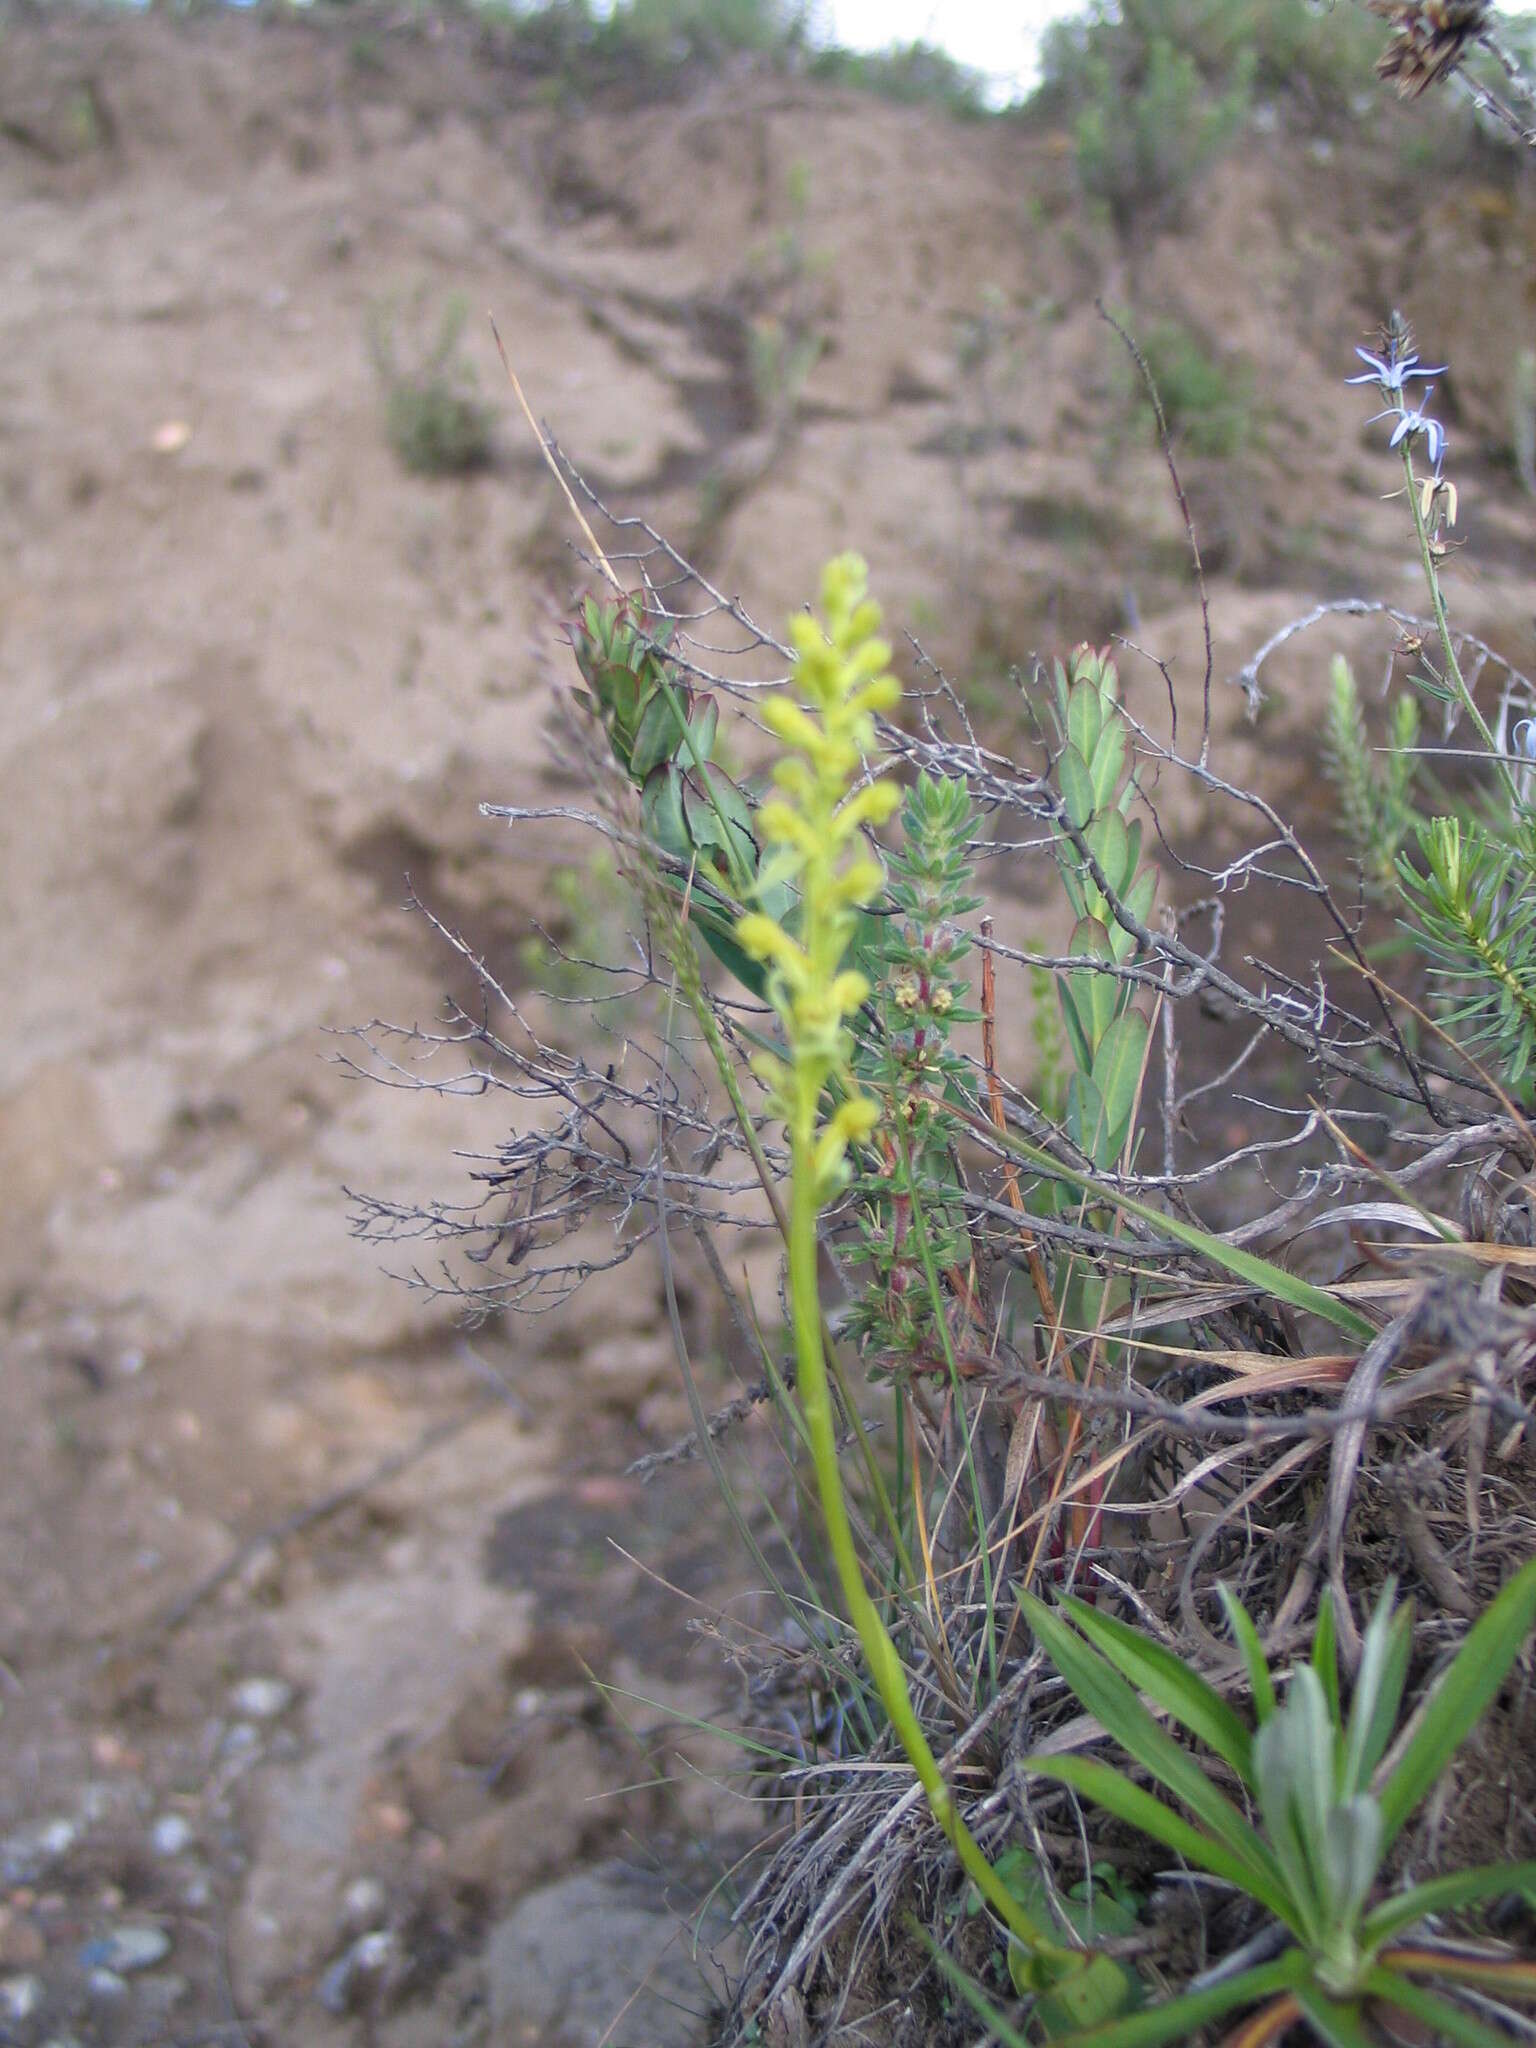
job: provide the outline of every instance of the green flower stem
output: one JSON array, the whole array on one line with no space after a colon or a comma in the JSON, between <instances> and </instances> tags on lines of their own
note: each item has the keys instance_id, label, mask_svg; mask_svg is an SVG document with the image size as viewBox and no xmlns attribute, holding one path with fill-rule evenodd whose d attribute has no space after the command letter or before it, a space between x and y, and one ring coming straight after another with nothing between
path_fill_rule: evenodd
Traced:
<instances>
[{"instance_id":1,"label":"green flower stem","mask_svg":"<svg viewBox=\"0 0 1536 2048\"><path fill-rule=\"evenodd\" d=\"M1459 703L1470 717L1498 771L1512 811L1519 812L1518 794L1507 764L1502 760L1499 748L1464 679L1454 648L1418 482L1412 465L1411 436L1403 442L1402 454L1408 495L1421 560L1446 663Z\"/></svg>"},{"instance_id":2,"label":"green flower stem","mask_svg":"<svg viewBox=\"0 0 1536 2048\"><path fill-rule=\"evenodd\" d=\"M1055 1977L1091 1964L1091 1959L1051 1938L1011 1894L967 1828L922 1729L896 1648L867 1589L842 1480L818 1282L819 1213L851 1179L848 1150L868 1141L879 1121L879 1106L853 1079L851 1021L870 994L867 979L845 963L857 931L859 909L879 890L883 874L864 841L865 828L887 822L901 800L893 781L860 779L876 740L876 718L899 702L900 685L889 671L890 647L876 637L880 611L867 597L867 570L855 555L829 563L821 587L826 626L802 615L792 623L797 696L775 695L763 704L764 721L786 747L773 772L779 794L759 807L759 830L773 854L759 873L758 895L785 883L799 892L794 931L765 909L746 915L737 926L738 943L768 965L767 990L783 1032L784 1054L764 1051L755 1064L790 1140L791 1188L787 1241L789 1295L799 1394L823 1518L845 1604L885 1711L919 1778L932 1812L967 1873L1023 1949ZM825 1093L834 1104L824 1121L820 1110Z\"/></svg>"},{"instance_id":3,"label":"green flower stem","mask_svg":"<svg viewBox=\"0 0 1536 2048\"><path fill-rule=\"evenodd\" d=\"M817 1274L816 1101L799 1073L797 1112L791 1134L792 1186L788 1249L790 1302L800 1390L823 1517L843 1596L886 1713L918 1777L936 1822L954 1847L964 1869L1019 1943L1032 1954L1074 1964L1078 1954L1052 1941L1014 1899L965 1824L916 1715L897 1651L867 1591L844 1499L822 1336Z\"/></svg>"},{"instance_id":4,"label":"green flower stem","mask_svg":"<svg viewBox=\"0 0 1536 2048\"><path fill-rule=\"evenodd\" d=\"M958 1412L964 1413L963 1393L948 1324L943 1308L939 1278L920 1199L907 1134L896 1122L896 1140L910 1191L912 1225L926 1286L935 1311L934 1320L952 1389L956 1397ZM978 1552L983 1585L984 1610L987 1618L986 1639L989 1678L994 1693L999 1681L993 1584L985 1513L971 1432L962 1429L961 1434L977 1526Z\"/></svg>"}]
</instances>

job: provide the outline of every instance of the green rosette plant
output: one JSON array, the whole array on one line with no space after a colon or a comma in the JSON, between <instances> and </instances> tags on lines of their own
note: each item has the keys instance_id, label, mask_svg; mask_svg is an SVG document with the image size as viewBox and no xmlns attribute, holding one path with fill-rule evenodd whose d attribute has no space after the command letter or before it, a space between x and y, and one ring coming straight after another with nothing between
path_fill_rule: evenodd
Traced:
<instances>
[{"instance_id":1,"label":"green rosette plant","mask_svg":"<svg viewBox=\"0 0 1536 2048\"><path fill-rule=\"evenodd\" d=\"M1298 2018L1330 2048L1374 2042L1373 2015L1394 2012L1433 2026L1438 2037L1478 2048L1497 2048L1508 2036L1429 1987L1434 1983L1536 2001L1536 1965L1507 1955L1413 1946L1402 1938L1430 1917L1536 1887L1536 1862L1477 1868L1403 1886L1372 1904L1390 1848L1500 1690L1536 1623L1536 1558L1514 1575L1475 1625L1394 1746L1413 1647L1413 1615L1387 1585L1368 1624L1348 1712L1343 1708L1331 1602L1323 1596L1310 1660L1293 1668L1281 1698L1251 1618L1226 1588L1222 1593L1255 1705L1252 1726L1191 1665L1140 1631L1074 1598L1052 1609L1026 1593L1021 1600L1036 1638L1081 1704L1177 1807L1108 1762L1072 1755L1031 1758L1028 1773L1067 1785L1198 1869L1245 1894L1282 1926L1288 1942L1281 1956L1198 1991L1072 2037L1074 2048L1157 2048L1243 2006L1262 2008L1241 2034L1243 2042L1270 2043ZM1217 1760L1209 1765L1177 1741L1164 1722L1172 1721ZM1256 1822L1220 1786L1221 1776L1242 1789Z\"/></svg>"}]
</instances>

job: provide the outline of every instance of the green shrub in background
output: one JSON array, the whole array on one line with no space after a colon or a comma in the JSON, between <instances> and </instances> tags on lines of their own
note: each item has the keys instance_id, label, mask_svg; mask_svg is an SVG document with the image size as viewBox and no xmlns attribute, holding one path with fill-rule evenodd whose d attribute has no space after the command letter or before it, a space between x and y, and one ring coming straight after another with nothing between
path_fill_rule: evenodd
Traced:
<instances>
[{"instance_id":1,"label":"green shrub in background","mask_svg":"<svg viewBox=\"0 0 1536 2048\"><path fill-rule=\"evenodd\" d=\"M1138 342L1158 391L1166 419L1177 445L1196 455L1229 459L1242 453L1255 441L1258 426L1252 368L1244 359L1216 355L1192 329L1173 319L1153 320L1137 330ZM1151 418L1139 378L1132 397L1139 414Z\"/></svg>"},{"instance_id":2,"label":"green shrub in background","mask_svg":"<svg viewBox=\"0 0 1536 2048\"><path fill-rule=\"evenodd\" d=\"M398 301L375 306L368 322L370 350L383 393L385 431L389 444L407 471L426 476L464 475L487 465L491 459L494 413L476 394L474 370L459 350L469 308L461 295L450 297L433 323L427 294L423 290L403 304Z\"/></svg>"}]
</instances>

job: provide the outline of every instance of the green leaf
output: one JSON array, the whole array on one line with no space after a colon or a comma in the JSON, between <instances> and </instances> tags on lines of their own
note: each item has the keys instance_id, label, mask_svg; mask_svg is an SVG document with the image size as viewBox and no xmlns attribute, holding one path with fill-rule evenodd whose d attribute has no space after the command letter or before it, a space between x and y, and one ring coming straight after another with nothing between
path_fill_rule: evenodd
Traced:
<instances>
[{"instance_id":1,"label":"green leaf","mask_svg":"<svg viewBox=\"0 0 1536 2048\"><path fill-rule=\"evenodd\" d=\"M1341 1724L1341 1715L1335 1622L1331 1588L1325 1588L1320 1599L1315 1627L1311 1662L1322 1686L1330 1720L1336 1730Z\"/></svg>"},{"instance_id":2,"label":"green leaf","mask_svg":"<svg viewBox=\"0 0 1536 2048\"><path fill-rule=\"evenodd\" d=\"M1245 1783L1249 1780L1252 1762L1252 1737L1236 1713L1204 1679L1172 1651L1119 1619L1102 1613L1069 1595L1058 1603L1082 1632L1133 1687L1152 1698L1165 1712L1229 1764Z\"/></svg>"},{"instance_id":3,"label":"green leaf","mask_svg":"<svg viewBox=\"0 0 1536 2048\"><path fill-rule=\"evenodd\" d=\"M677 694L658 687L650 696L640 717L630 754L630 771L635 780L640 783L660 764L677 756L684 743L684 723L678 714Z\"/></svg>"},{"instance_id":4,"label":"green leaf","mask_svg":"<svg viewBox=\"0 0 1536 2048\"><path fill-rule=\"evenodd\" d=\"M1362 2020L1357 2004L1343 2002L1327 1996L1310 1983L1299 1983L1293 1987L1293 1994L1306 2017L1328 2048L1378 2048L1375 2039Z\"/></svg>"},{"instance_id":5,"label":"green leaf","mask_svg":"<svg viewBox=\"0 0 1536 2048\"><path fill-rule=\"evenodd\" d=\"M1125 766L1126 738L1124 725L1118 716L1112 715L1106 720L1093 754L1088 761L1096 808L1101 809L1112 804Z\"/></svg>"},{"instance_id":6,"label":"green leaf","mask_svg":"<svg viewBox=\"0 0 1536 2048\"><path fill-rule=\"evenodd\" d=\"M1110 1022L1100 1042L1093 1063L1093 1080L1103 1100L1105 1155L1112 1160L1119 1153L1130 1125L1151 1028L1142 1013L1130 1008Z\"/></svg>"},{"instance_id":7,"label":"green leaf","mask_svg":"<svg viewBox=\"0 0 1536 2048\"><path fill-rule=\"evenodd\" d=\"M1158 878L1156 869L1149 866L1144 868L1127 889L1122 892L1124 907L1143 926L1147 926L1155 896ZM1131 934L1126 933L1126 938L1134 945Z\"/></svg>"},{"instance_id":8,"label":"green leaf","mask_svg":"<svg viewBox=\"0 0 1536 2048\"><path fill-rule=\"evenodd\" d=\"M691 741L690 760L696 755L699 761L708 761L712 754L718 727L719 711L717 702L712 695L706 695L700 701L689 724L689 733Z\"/></svg>"},{"instance_id":9,"label":"green leaf","mask_svg":"<svg viewBox=\"0 0 1536 2048\"><path fill-rule=\"evenodd\" d=\"M1384 1825L1384 1847L1389 1845L1436 1781L1500 1688L1536 1620L1536 1561L1534 1557L1509 1581L1469 1633L1455 1659L1435 1689L1396 1766L1379 1795Z\"/></svg>"},{"instance_id":10,"label":"green leaf","mask_svg":"<svg viewBox=\"0 0 1536 2048\"><path fill-rule=\"evenodd\" d=\"M1044 1756L1026 1758L1026 1771L1067 1785L1182 1858L1250 1895L1296 1931L1296 1918L1277 1872L1273 1884L1224 1842L1194 1826L1188 1819L1114 1767L1094 1759L1068 1756Z\"/></svg>"},{"instance_id":11,"label":"green leaf","mask_svg":"<svg viewBox=\"0 0 1536 2048\"><path fill-rule=\"evenodd\" d=\"M1068 817L1072 825L1080 830L1087 826L1094 813L1094 789L1086 762L1075 746L1068 745L1058 761L1058 778Z\"/></svg>"},{"instance_id":12,"label":"green leaf","mask_svg":"<svg viewBox=\"0 0 1536 2048\"><path fill-rule=\"evenodd\" d=\"M1075 1066L1081 1073L1091 1074L1093 1063L1093 1051L1089 1041L1085 1016L1079 1007L1071 984L1078 978L1070 975L1057 975L1056 980L1057 994L1070 1043Z\"/></svg>"},{"instance_id":13,"label":"green leaf","mask_svg":"<svg viewBox=\"0 0 1536 2048\"><path fill-rule=\"evenodd\" d=\"M996 1142L1010 1153L1048 1169L1059 1178L1153 1224L1230 1273L1296 1308L1319 1316L1359 1340L1369 1342L1376 1334L1374 1326L1357 1310L1283 1268L1232 1245L1175 1214L1157 1208L1073 1168L1010 1131L996 1136Z\"/></svg>"},{"instance_id":14,"label":"green leaf","mask_svg":"<svg viewBox=\"0 0 1536 2048\"><path fill-rule=\"evenodd\" d=\"M1433 1913L1447 1912L1487 1899L1523 1892L1536 1893L1536 1860L1508 1865L1484 1866L1428 1880L1395 1895L1363 1919L1359 1932L1362 1944L1371 1950Z\"/></svg>"},{"instance_id":15,"label":"green leaf","mask_svg":"<svg viewBox=\"0 0 1536 2048\"><path fill-rule=\"evenodd\" d=\"M1123 893L1128 834L1124 819L1116 809L1100 810L1085 837L1111 889L1117 894Z\"/></svg>"},{"instance_id":16,"label":"green leaf","mask_svg":"<svg viewBox=\"0 0 1536 2048\"><path fill-rule=\"evenodd\" d=\"M1143 822L1138 818L1130 822L1127 833L1127 842L1122 871L1117 881L1117 888L1122 897L1133 881L1140 858L1143 835Z\"/></svg>"},{"instance_id":17,"label":"green leaf","mask_svg":"<svg viewBox=\"0 0 1536 2048\"><path fill-rule=\"evenodd\" d=\"M1067 698L1067 735L1084 763L1091 761L1102 729L1104 713L1098 688L1094 683L1084 680L1074 684Z\"/></svg>"},{"instance_id":18,"label":"green leaf","mask_svg":"<svg viewBox=\"0 0 1536 2048\"><path fill-rule=\"evenodd\" d=\"M1223 1846L1242 1877L1231 1877L1289 1923L1292 1917L1283 1899L1278 1866L1264 1841L1207 1776L1199 1764L1157 1722L1106 1659L1081 1640L1068 1625L1031 1595L1020 1595L1030 1626L1073 1692L1113 1738L1187 1808Z\"/></svg>"},{"instance_id":19,"label":"green leaf","mask_svg":"<svg viewBox=\"0 0 1536 2048\"><path fill-rule=\"evenodd\" d=\"M1277 1710L1274 1687L1257 1629L1250 1616L1230 1588L1221 1582L1218 1589L1234 1638L1243 1658L1254 1702L1256 1719L1261 1726Z\"/></svg>"},{"instance_id":20,"label":"green leaf","mask_svg":"<svg viewBox=\"0 0 1536 2048\"><path fill-rule=\"evenodd\" d=\"M1341 1791L1351 1794L1368 1784L1390 1741L1395 1729L1413 1646L1413 1609L1407 1602L1394 1614L1392 1608L1393 1585L1389 1580L1367 1626L1349 1719L1341 1778Z\"/></svg>"},{"instance_id":21,"label":"green leaf","mask_svg":"<svg viewBox=\"0 0 1536 2048\"><path fill-rule=\"evenodd\" d=\"M1237 1975L1221 1983L1084 2032L1064 2037L1058 2048L1163 2048L1170 2043L1187 2043L1202 2026L1240 2008L1292 1990L1303 1979L1308 1965L1299 1951L1292 1951L1277 1960Z\"/></svg>"},{"instance_id":22,"label":"green leaf","mask_svg":"<svg viewBox=\"0 0 1536 2048\"><path fill-rule=\"evenodd\" d=\"M1433 1994L1422 1985L1404 1980L1388 1969L1379 1968L1370 1973L1366 1983L1372 1995L1397 2008L1418 2024L1430 2023L1441 2037L1469 2048L1509 2048L1510 2035L1502 2029L1496 2029L1463 2008Z\"/></svg>"},{"instance_id":23,"label":"green leaf","mask_svg":"<svg viewBox=\"0 0 1536 2048\"><path fill-rule=\"evenodd\" d=\"M1121 984L1112 974L1097 969L1072 976L1079 1013L1086 1024L1089 1043L1095 1052L1114 1016ZM1109 936L1102 921L1088 915L1077 922L1069 938L1068 951L1071 957L1099 961L1107 968L1113 959Z\"/></svg>"},{"instance_id":24,"label":"green leaf","mask_svg":"<svg viewBox=\"0 0 1536 2048\"><path fill-rule=\"evenodd\" d=\"M1103 2024L1141 2002L1137 1995L1140 1986L1125 1966L1109 1956L1095 1954L1085 1958L1082 1967L1064 1976L1039 1996L1035 2015L1050 2041L1071 2031ZM1010 1960L1018 1948L1010 1947Z\"/></svg>"},{"instance_id":25,"label":"green leaf","mask_svg":"<svg viewBox=\"0 0 1536 2048\"><path fill-rule=\"evenodd\" d=\"M1097 1087L1090 1075L1080 1072L1070 1077L1067 1090L1066 1119L1068 1134L1079 1147L1100 1165L1110 1164L1104 1141L1106 1121L1103 1100Z\"/></svg>"},{"instance_id":26,"label":"green leaf","mask_svg":"<svg viewBox=\"0 0 1536 2048\"><path fill-rule=\"evenodd\" d=\"M642 819L649 837L664 851L681 860L688 860L692 855L687 823L683 811L681 777L675 763L669 761L656 768L647 779L641 793Z\"/></svg>"}]
</instances>

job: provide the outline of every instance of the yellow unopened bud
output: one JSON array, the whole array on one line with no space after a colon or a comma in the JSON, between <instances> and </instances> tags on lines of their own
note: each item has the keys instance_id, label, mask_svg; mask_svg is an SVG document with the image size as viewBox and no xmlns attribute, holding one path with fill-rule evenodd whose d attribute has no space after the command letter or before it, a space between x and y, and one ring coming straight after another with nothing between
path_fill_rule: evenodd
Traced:
<instances>
[{"instance_id":1,"label":"yellow unopened bud","mask_svg":"<svg viewBox=\"0 0 1536 2048\"><path fill-rule=\"evenodd\" d=\"M829 991L829 1001L839 1016L845 1016L855 1011L867 1000L870 990L867 978L857 970L844 970L835 977Z\"/></svg>"},{"instance_id":2,"label":"yellow unopened bud","mask_svg":"<svg viewBox=\"0 0 1536 2048\"><path fill-rule=\"evenodd\" d=\"M880 825L888 821L899 807L901 800L900 789L891 781L879 781L867 785L850 796L838 809L834 822L838 840L845 840L864 824Z\"/></svg>"},{"instance_id":3,"label":"yellow unopened bud","mask_svg":"<svg viewBox=\"0 0 1536 2048\"><path fill-rule=\"evenodd\" d=\"M752 912L744 915L737 923L736 936L745 951L755 959L769 961L793 990L803 989L812 978L810 964L804 952L776 921L762 913Z\"/></svg>"},{"instance_id":4,"label":"yellow unopened bud","mask_svg":"<svg viewBox=\"0 0 1536 2048\"><path fill-rule=\"evenodd\" d=\"M852 697L850 704L855 711L879 714L892 710L899 703L902 692L900 682L893 674L885 673L876 676ZM888 649L884 658L889 659Z\"/></svg>"},{"instance_id":5,"label":"yellow unopened bud","mask_svg":"<svg viewBox=\"0 0 1536 2048\"><path fill-rule=\"evenodd\" d=\"M822 731L799 704L786 695L776 694L766 699L762 707L763 722L774 735L813 757L819 753L825 742Z\"/></svg>"},{"instance_id":6,"label":"yellow unopened bud","mask_svg":"<svg viewBox=\"0 0 1536 2048\"><path fill-rule=\"evenodd\" d=\"M881 869L873 860L858 859L834 882L839 901L852 904L862 904L867 902L878 892L882 879Z\"/></svg>"}]
</instances>

